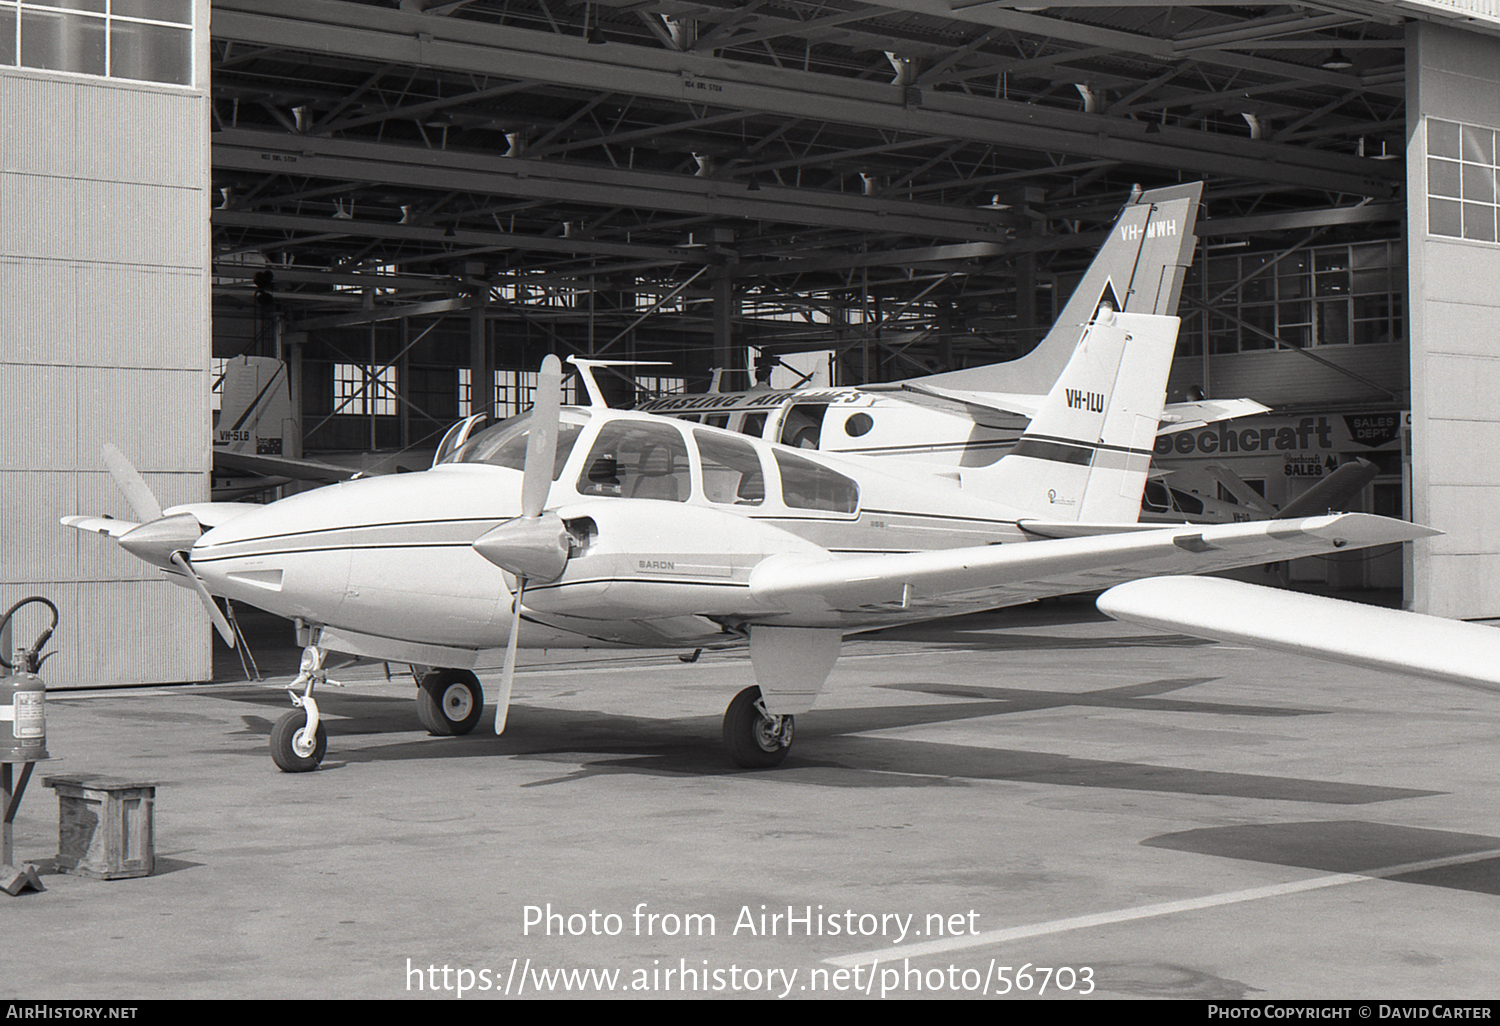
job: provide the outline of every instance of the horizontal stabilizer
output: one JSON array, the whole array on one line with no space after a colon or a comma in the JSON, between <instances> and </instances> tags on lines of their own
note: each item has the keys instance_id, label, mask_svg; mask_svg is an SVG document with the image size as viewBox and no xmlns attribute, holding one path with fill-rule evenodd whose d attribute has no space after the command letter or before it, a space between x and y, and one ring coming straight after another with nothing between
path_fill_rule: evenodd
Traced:
<instances>
[{"instance_id":1,"label":"horizontal stabilizer","mask_svg":"<svg viewBox=\"0 0 1500 1026\"><path fill-rule=\"evenodd\" d=\"M356 469L332 464L281 456L259 455L216 448L214 452L215 472L224 475L235 473L285 477L300 480L319 481L329 483L353 479L362 472Z\"/></svg>"},{"instance_id":2,"label":"horizontal stabilizer","mask_svg":"<svg viewBox=\"0 0 1500 1026\"><path fill-rule=\"evenodd\" d=\"M1271 408L1249 398L1220 400L1203 400L1165 404L1160 433L1171 433L1203 427L1210 423L1269 413Z\"/></svg>"},{"instance_id":3,"label":"horizontal stabilizer","mask_svg":"<svg viewBox=\"0 0 1500 1026\"><path fill-rule=\"evenodd\" d=\"M968 415L979 425L1006 428L1014 416L1033 417L1046 397L1041 394L966 391L927 385L919 381L900 383L901 398L918 405L926 406L947 412ZM1228 400L1208 400L1165 404L1157 434L1169 434L1199 428L1218 421L1269 413L1270 408L1252 399L1243 398ZM862 385L862 391L883 393L893 391L896 387L880 388Z\"/></svg>"},{"instance_id":4,"label":"horizontal stabilizer","mask_svg":"<svg viewBox=\"0 0 1500 1026\"><path fill-rule=\"evenodd\" d=\"M1379 468L1369 461L1357 459L1342 465L1307 491L1290 502L1276 515L1276 520L1313 515L1349 508L1352 499L1378 476Z\"/></svg>"},{"instance_id":5,"label":"horizontal stabilizer","mask_svg":"<svg viewBox=\"0 0 1500 1026\"><path fill-rule=\"evenodd\" d=\"M116 538L141 525L137 522L106 517L76 515L59 518L62 524L82 531L98 533Z\"/></svg>"},{"instance_id":6,"label":"horizontal stabilizer","mask_svg":"<svg viewBox=\"0 0 1500 1026\"><path fill-rule=\"evenodd\" d=\"M1155 629L1219 641L1239 643L1366 668L1500 692L1500 630L1486 626L1216 578L1164 577L1138 580L1111 588L1098 598L1098 609L1115 619Z\"/></svg>"}]
</instances>

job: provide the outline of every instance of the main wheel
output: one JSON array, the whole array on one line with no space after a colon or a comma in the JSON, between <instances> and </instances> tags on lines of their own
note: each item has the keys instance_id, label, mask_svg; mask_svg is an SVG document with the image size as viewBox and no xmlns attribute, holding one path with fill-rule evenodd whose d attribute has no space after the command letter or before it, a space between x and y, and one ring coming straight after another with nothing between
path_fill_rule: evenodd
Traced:
<instances>
[{"instance_id":1,"label":"main wheel","mask_svg":"<svg viewBox=\"0 0 1500 1026\"><path fill-rule=\"evenodd\" d=\"M723 717L722 737L731 760L742 768L771 768L782 762L792 744L794 721L792 715L772 716L765 711L759 686L752 686L740 692L729 705Z\"/></svg>"},{"instance_id":2,"label":"main wheel","mask_svg":"<svg viewBox=\"0 0 1500 1026\"><path fill-rule=\"evenodd\" d=\"M280 769L290 773L307 772L317 768L325 755L327 747L327 735L323 722L319 722L312 743L308 745L305 731L307 712L294 708L278 719L270 735L270 749L273 760Z\"/></svg>"},{"instance_id":3,"label":"main wheel","mask_svg":"<svg viewBox=\"0 0 1500 1026\"><path fill-rule=\"evenodd\" d=\"M439 736L453 736L464 735L472 731L479 721L485 703L479 679L471 671L452 669L435 669L424 675L419 685L417 708L420 721L431 734Z\"/></svg>"}]
</instances>

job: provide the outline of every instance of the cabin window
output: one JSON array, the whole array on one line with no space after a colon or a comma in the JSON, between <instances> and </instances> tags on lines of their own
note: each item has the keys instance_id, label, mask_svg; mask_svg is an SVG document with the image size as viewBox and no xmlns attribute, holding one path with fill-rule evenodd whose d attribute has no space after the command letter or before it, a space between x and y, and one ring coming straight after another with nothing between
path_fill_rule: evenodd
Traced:
<instances>
[{"instance_id":1,"label":"cabin window","mask_svg":"<svg viewBox=\"0 0 1500 1026\"><path fill-rule=\"evenodd\" d=\"M844 425L844 431L850 437L860 437L868 433L873 427L873 418L868 414L862 412L849 416Z\"/></svg>"},{"instance_id":2,"label":"cabin window","mask_svg":"<svg viewBox=\"0 0 1500 1026\"><path fill-rule=\"evenodd\" d=\"M780 472L783 501L788 508L826 511L851 514L856 511L858 504L858 488L854 481L825 467L790 453L775 451L774 456Z\"/></svg>"},{"instance_id":3,"label":"cabin window","mask_svg":"<svg viewBox=\"0 0 1500 1026\"><path fill-rule=\"evenodd\" d=\"M765 494L765 481L758 454L753 446L735 437L700 430L693 433L700 454L704 494L708 501L721 504L758 505L763 502Z\"/></svg>"},{"instance_id":4,"label":"cabin window","mask_svg":"<svg viewBox=\"0 0 1500 1026\"><path fill-rule=\"evenodd\" d=\"M1193 494L1174 488L1169 488L1172 499L1173 507L1175 511L1191 515L1201 515L1205 509L1202 500Z\"/></svg>"},{"instance_id":5,"label":"cabin window","mask_svg":"<svg viewBox=\"0 0 1500 1026\"><path fill-rule=\"evenodd\" d=\"M787 410L782 426L780 437L781 444L799 448L818 449L822 422L827 409L827 403L799 403L793 405Z\"/></svg>"},{"instance_id":6,"label":"cabin window","mask_svg":"<svg viewBox=\"0 0 1500 1026\"><path fill-rule=\"evenodd\" d=\"M739 433L754 437L762 437L765 425L767 414L763 412L745 414L737 429Z\"/></svg>"},{"instance_id":7,"label":"cabin window","mask_svg":"<svg viewBox=\"0 0 1500 1026\"><path fill-rule=\"evenodd\" d=\"M1145 485L1143 496L1143 506L1147 511L1155 513L1163 513L1169 511L1171 502L1166 486L1155 480L1148 480Z\"/></svg>"},{"instance_id":8,"label":"cabin window","mask_svg":"<svg viewBox=\"0 0 1500 1026\"><path fill-rule=\"evenodd\" d=\"M587 496L613 496L686 502L691 492L690 468L686 443L678 430L663 424L620 420L608 423L602 428L590 451L578 484L579 494Z\"/></svg>"}]
</instances>

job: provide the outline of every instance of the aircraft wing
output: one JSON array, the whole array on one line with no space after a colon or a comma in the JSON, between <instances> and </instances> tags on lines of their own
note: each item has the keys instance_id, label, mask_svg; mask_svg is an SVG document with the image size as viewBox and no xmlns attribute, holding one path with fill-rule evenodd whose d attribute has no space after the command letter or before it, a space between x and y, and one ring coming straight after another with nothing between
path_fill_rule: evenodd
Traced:
<instances>
[{"instance_id":1,"label":"aircraft wing","mask_svg":"<svg viewBox=\"0 0 1500 1026\"><path fill-rule=\"evenodd\" d=\"M1173 527L1096 536L1060 538L933 551L822 559L801 555L772 556L756 566L749 578L750 592L760 605L788 610L786 618L808 623L889 623L1014 604L1050 596L1102 590L1131 579L1168 574L1194 574L1352 548L1402 542L1441 533L1419 525L1366 514L1343 514L1290 520Z\"/></svg>"},{"instance_id":2,"label":"aircraft wing","mask_svg":"<svg viewBox=\"0 0 1500 1026\"><path fill-rule=\"evenodd\" d=\"M313 461L280 456L260 455L216 447L213 454L216 473L223 475L235 473L285 477L301 480L321 481L327 483L352 479L361 473L358 469Z\"/></svg>"},{"instance_id":3,"label":"aircraft wing","mask_svg":"<svg viewBox=\"0 0 1500 1026\"><path fill-rule=\"evenodd\" d=\"M1098 608L1115 619L1165 631L1245 644L1367 668L1457 684L1500 693L1500 629L1482 625L1215 578L1164 577L1143 579L1113 587L1098 598Z\"/></svg>"}]
</instances>

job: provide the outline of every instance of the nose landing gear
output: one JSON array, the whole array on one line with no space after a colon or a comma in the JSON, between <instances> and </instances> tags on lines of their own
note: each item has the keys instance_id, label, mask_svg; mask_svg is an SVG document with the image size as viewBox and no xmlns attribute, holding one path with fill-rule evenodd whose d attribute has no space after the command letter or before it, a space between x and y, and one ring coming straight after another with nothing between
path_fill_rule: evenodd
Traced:
<instances>
[{"instance_id":1,"label":"nose landing gear","mask_svg":"<svg viewBox=\"0 0 1500 1026\"><path fill-rule=\"evenodd\" d=\"M304 648L299 674L289 684L288 693L295 708L277 720L270 737L270 748L273 761L284 772L306 772L316 769L324 757L327 747L326 729L320 720L317 704L311 693L319 682L341 687L340 683L329 679L322 666L327 652L316 646L310 645ZM304 688L301 696L294 690L299 684Z\"/></svg>"}]
</instances>

